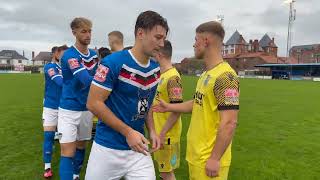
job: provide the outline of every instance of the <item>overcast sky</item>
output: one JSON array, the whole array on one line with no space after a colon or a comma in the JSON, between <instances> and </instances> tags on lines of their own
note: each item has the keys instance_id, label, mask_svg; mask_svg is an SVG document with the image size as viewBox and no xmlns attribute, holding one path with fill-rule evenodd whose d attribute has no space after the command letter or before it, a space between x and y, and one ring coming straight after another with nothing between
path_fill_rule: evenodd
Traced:
<instances>
[{"instance_id":1,"label":"overcast sky","mask_svg":"<svg viewBox=\"0 0 320 180\"><path fill-rule=\"evenodd\" d=\"M91 48L95 47L108 46L106 34L113 30L119 30L124 33L126 45L132 45L134 41L134 24L139 13L146 10L152 10L156 11L166 18L171 29L168 38L173 43L174 53L174 61L178 62L184 57L189 57L193 55L194 29L201 23L212 20L216 20L218 14L224 14L224 24L226 31L226 42L235 30L239 31L248 42L251 39L260 39L266 33L275 38L276 43L279 48L279 55L284 57L286 49L286 42L289 6L283 4L283 0L177 0L92 0L88 1L70 0L0 0L0 50L5 49L15 49L19 51L25 50L27 58L31 58L31 52L47 51L54 45L60 45L64 44L71 45L74 43L74 39L69 28L70 21L75 17L81 16L89 18L93 21L93 30ZM297 17L293 27L293 45L320 43L320 0L296 0Z\"/></svg>"}]
</instances>

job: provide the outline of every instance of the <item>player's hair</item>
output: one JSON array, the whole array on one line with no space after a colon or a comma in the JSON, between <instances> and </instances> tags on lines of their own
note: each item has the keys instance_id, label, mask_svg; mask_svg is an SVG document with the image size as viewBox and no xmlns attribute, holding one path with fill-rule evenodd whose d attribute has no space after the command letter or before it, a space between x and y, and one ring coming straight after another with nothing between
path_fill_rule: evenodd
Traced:
<instances>
[{"instance_id":1,"label":"player's hair","mask_svg":"<svg viewBox=\"0 0 320 180\"><path fill-rule=\"evenodd\" d=\"M128 46L123 49L124 50L128 50L132 49L133 46Z\"/></svg>"},{"instance_id":2,"label":"player's hair","mask_svg":"<svg viewBox=\"0 0 320 180\"><path fill-rule=\"evenodd\" d=\"M102 47L98 49L99 56L102 58L103 58L111 54L111 53L110 49L109 49L105 47Z\"/></svg>"},{"instance_id":3,"label":"player's hair","mask_svg":"<svg viewBox=\"0 0 320 180\"><path fill-rule=\"evenodd\" d=\"M82 17L77 17L75 18L74 18L70 24L71 29L73 30L81 28L90 28L92 27L92 23L89 19Z\"/></svg>"},{"instance_id":4,"label":"player's hair","mask_svg":"<svg viewBox=\"0 0 320 180\"><path fill-rule=\"evenodd\" d=\"M199 25L196 29L196 33L209 33L211 34L219 37L222 42L223 40L225 35L225 31L223 27L220 22L214 21L210 21Z\"/></svg>"},{"instance_id":5,"label":"player's hair","mask_svg":"<svg viewBox=\"0 0 320 180\"><path fill-rule=\"evenodd\" d=\"M59 51L64 51L68 49L69 47L67 45L63 45L59 47L58 50Z\"/></svg>"},{"instance_id":6,"label":"player's hair","mask_svg":"<svg viewBox=\"0 0 320 180\"><path fill-rule=\"evenodd\" d=\"M169 27L167 23L167 20L161 16L161 15L156 12L152 11L146 11L139 14L139 15L136 22L135 26L135 30L134 32L136 37L138 29L141 28L145 30L150 30L155 26L159 25L163 27L166 31L166 35L168 33L169 29Z\"/></svg>"},{"instance_id":7,"label":"player's hair","mask_svg":"<svg viewBox=\"0 0 320 180\"><path fill-rule=\"evenodd\" d=\"M52 54L56 52L57 50L58 52L59 47L58 46L54 46L53 48L52 46L51 52Z\"/></svg>"},{"instance_id":8,"label":"player's hair","mask_svg":"<svg viewBox=\"0 0 320 180\"><path fill-rule=\"evenodd\" d=\"M119 31L113 31L109 33L108 36L114 36L118 38L118 40L119 38L122 43L124 38L124 37L122 33Z\"/></svg>"},{"instance_id":9,"label":"player's hair","mask_svg":"<svg viewBox=\"0 0 320 180\"><path fill-rule=\"evenodd\" d=\"M170 41L166 40L164 41L164 45L160 50L160 52L167 58L171 59L172 55L172 46Z\"/></svg>"}]
</instances>

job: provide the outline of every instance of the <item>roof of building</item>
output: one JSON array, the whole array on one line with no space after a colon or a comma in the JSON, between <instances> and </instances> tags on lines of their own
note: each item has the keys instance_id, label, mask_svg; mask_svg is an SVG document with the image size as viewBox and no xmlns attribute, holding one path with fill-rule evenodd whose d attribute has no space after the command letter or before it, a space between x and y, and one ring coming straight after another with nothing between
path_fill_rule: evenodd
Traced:
<instances>
[{"instance_id":1,"label":"roof of building","mask_svg":"<svg viewBox=\"0 0 320 180\"><path fill-rule=\"evenodd\" d=\"M265 34L259 42L259 46L264 48L265 47L269 47L270 45L270 43L272 40L269 36L268 34ZM275 43L274 46L275 47L276 47Z\"/></svg>"},{"instance_id":2,"label":"roof of building","mask_svg":"<svg viewBox=\"0 0 320 180\"><path fill-rule=\"evenodd\" d=\"M301 49L306 50L312 50L318 48L316 47L320 48L320 44L312 44L308 45L302 45L294 46L290 49L293 50Z\"/></svg>"},{"instance_id":3,"label":"roof of building","mask_svg":"<svg viewBox=\"0 0 320 180\"><path fill-rule=\"evenodd\" d=\"M225 44L226 45L230 45L239 44L239 41L241 37L241 34L236 30L233 34L228 40ZM244 39L245 43L246 45L247 43Z\"/></svg>"},{"instance_id":4,"label":"roof of building","mask_svg":"<svg viewBox=\"0 0 320 180\"><path fill-rule=\"evenodd\" d=\"M51 61L52 59L52 53L50 52L41 51L32 61Z\"/></svg>"},{"instance_id":5,"label":"roof of building","mask_svg":"<svg viewBox=\"0 0 320 180\"><path fill-rule=\"evenodd\" d=\"M291 63L292 64L296 64L298 60L293 57L288 58L284 57L278 57L266 54L267 53L261 52L253 52L255 53L251 53L235 54L229 54L224 56L223 58L226 59L231 59L250 58L259 58L263 60L267 63L280 63L287 64Z\"/></svg>"},{"instance_id":6,"label":"roof of building","mask_svg":"<svg viewBox=\"0 0 320 180\"><path fill-rule=\"evenodd\" d=\"M17 59L24 60L28 60L27 58L19 54L17 51L13 50L4 50L0 51L0 59Z\"/></svg>"},{"instance_id":7,"label":"roof of building","mask_svg":"<svg viewBox=\"0 0 320 180\"><path fill-rule=\"evenodd\" d=\"M254 66L256 67L287 67L285 66L292 67L290 66L295 67L301 66L299 67L306 66L310 66L308 67L312 66L316 67L314 66L320 67L320 63L303 63L301 64L262 64Z\"/></svg>"}]
</instances>

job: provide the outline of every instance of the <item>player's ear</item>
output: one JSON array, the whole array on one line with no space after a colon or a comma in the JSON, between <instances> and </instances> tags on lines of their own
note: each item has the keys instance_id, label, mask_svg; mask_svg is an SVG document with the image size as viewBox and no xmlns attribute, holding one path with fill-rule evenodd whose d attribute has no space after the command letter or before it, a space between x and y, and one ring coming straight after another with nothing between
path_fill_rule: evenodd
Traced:
<instances>
[{"instance_id":1,"label":"player's ear","mask_svg":"<svg viewBox=\"0 0 320 180\"><path fill-rule=\"evenodd\" d=\"M144 32L145 31L141 28L138 28L137 33L137 37L138 39L142 39Z\"/></svg>"},{"instance_id":2,"label":"player's ear","mask_svg":"<svg viewBox=\"0 0 320 180\"><path fill-rule=\"evenodd\" d=\"M72 33L75 37L76 34L76 30L72 30Z\"/></svg>"}]
</instances>

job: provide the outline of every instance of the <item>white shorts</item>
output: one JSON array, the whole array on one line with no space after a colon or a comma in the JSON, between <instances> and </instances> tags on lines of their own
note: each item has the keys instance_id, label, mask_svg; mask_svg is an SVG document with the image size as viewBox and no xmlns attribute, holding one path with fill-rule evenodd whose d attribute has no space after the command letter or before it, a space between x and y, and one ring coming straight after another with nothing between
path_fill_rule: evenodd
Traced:
<instances>
[{"instance_id":1,"label":"white shorts","mask_svg":"<svg viewBox=\"0 0 320 180\"><path fill-rule=\"evenodd\" d=\"M87 166L85 180L120 180L123 176L125 180L156 180L154 167L152 159L150 155L146 156L143 154L130 150L118 150L107 148L98 144L94 142L91 150Z\"/></svg>"},{"instance_id":2,"label":"white shorts","mask_svg":"<svg viewBox=\"0 0 320 180\"><path fill-rule=\"evenodd\" d=\"M42 120L43 118L43 126L57 126L58 122L58 110L56 109L54 109L43 107Z\"/></svg>"},{"instance_id":3,"label":"white shorts","mask_svg":"<svg viewBox=\"0 0 320 180\"><path fill-rule=\"evenodd\" d=\"M92 122L93 114L89 111L75 111L67 110L59 108L58 124L59 140L60 143L68 143L78 141L90 140L91 138L92 126Z\"/></svg>"}]
</instances>

